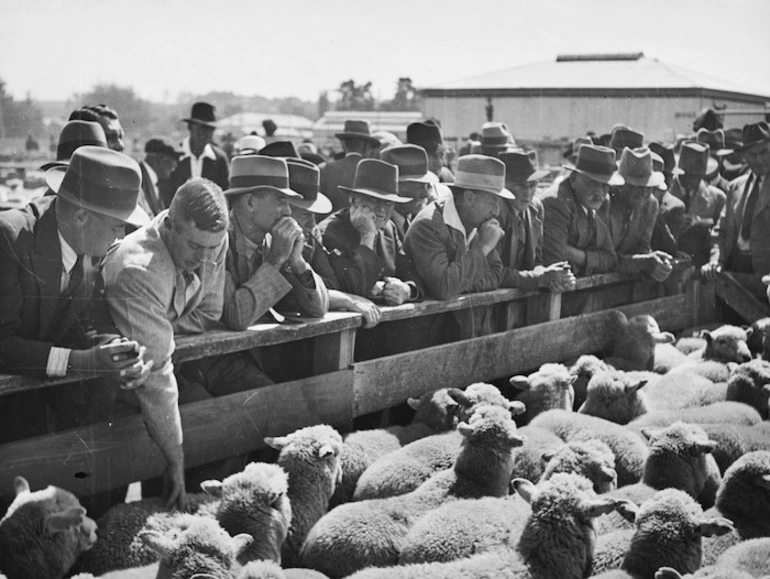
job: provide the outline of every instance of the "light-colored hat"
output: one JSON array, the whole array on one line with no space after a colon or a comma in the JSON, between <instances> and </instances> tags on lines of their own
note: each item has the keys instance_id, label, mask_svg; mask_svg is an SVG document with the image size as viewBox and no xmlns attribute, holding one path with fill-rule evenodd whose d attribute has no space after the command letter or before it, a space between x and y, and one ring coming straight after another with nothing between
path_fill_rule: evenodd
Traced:
<instances>
[{"instance_id":1,"label":"light-colored hat","mask_svg":"<svg viewBox=\"0 0 770 579\"><path fill-rule=\"evenodd\" d=\"M481 154L487 155L495 157L500 153L508 151L516 146L515 140L505 124L500 122L487 122L482 126L481 141Z\"/></svg>"},{"instance_id":2,"label":"light-colored hat","mask_svg":"<svg viewBox=\"0 0 770 579\"><path fill-rule=\"evenodd\" d=\"M472 155L461 156L458 160L454 183L447 185L453 189L470 189L490 193L506 199L514 200L515 196L505 187L505 165L501 160L485 155Z\"/></svg>"},{"instance_id":3,"label":"light-colored hat","mask_svg":"<svg viewBox=\"0 0 770 579\"><path fill-rule=\"evenodd\" d=\"M399 171L398 182L436 183L439 181L437 176L428 170L428 160L426 150L420 146L407 144L403 145L390 147L382 151L380 155L380 159L386 162L397 166Z\"/></svg>"},{"instance_id":4,"label":"light-colored hat","mask_svg":"<svg viewBox=\"0 0 770 579\"><path fill-rule=\"evenodd\" d=\"M138 164L128 156L104 147L86 145L78 148L73 153L66 171L61 167L55 167L48 170L45 175L46 184L60 197L90 211L118 219L132 225L141 226L149 223L149 216L136 204L141 186L141 172Z\"/></svg>"},{"instance_id":5,"label":"light-colored hat","mask_svg":"<svg viewBox=\"0 0 770 579\"><path fill-rule=\"evenodd\" d=\"M230 178L230 187L223 192L226 196L249 192L261 189L270 189L294 198L301 198L302 196L289 188L289 174L286 161L282 158L259 155L242 155L234 157L231 163Z\"/></svg>"},{"instance_id":6,"label":"light-colored hat","mask_svg":"<svg viewBox=\"0 0 770 579\"><path fill-rule=\"evenodd\" d=\"M651 150L647 147L641 147L633 149L627 147L623 150L619 164L618 172L624 179L626 184L644 187L658 187L665 183L664 173L653 171Z\"/></svg>"},{"instance_id":7,"label":"light-colored hat","mask_svg":"<svg viewBox=\"0 0 770 579\"><path fill-rule=\"evenodd\" d=\"M579 173L599 182L611 185L622 185L626 181L617 173L616 158L615 151L610 148L596 145L582 144L578 150L575 165L564 165L565 169Z\"/></svg>"},{"instance_id":8,"label":"light-colored hat","mask_svg":"<svg viewBox=\"0 0 770 579\"><path fill-rule=\"evenodd\" d=\"M398 183L399 171L397 166L378 159L363 159L357 164L353 187L337 186L342 190L358 193L395 203L409 203L413 201L411 198L399 196L398 191Z\"/></svg>"},{"instance_id":9,"label":"light-colored hat","mask_svg":"<svg viewBox=\"0 0 770 579\"><path fill-rule=\"evenodd\" d=\"M319 192L320 171L316 165L311 162L299 159L286 159L289 172L289 184L291 189L300 194L301 198L289 198L289 204L316 214L329 214L332 210L332 204L328 197Z\"/></svg>"},{"instance_id":10,"label":"light-colored hat","mask_svg":"<svg viewBox=\"0 0 770 579\"><path fill-rule=\"evenodd\" d=\"M676 174L689 174L703 176L707 174L708 161L709 157L709 146L704 144L695 142L684 142L681 147L677 168L679 170Z\"/></svg>"},{"instance_id":11,"label":"light-colored hat","mask_svg":"<svg viewBox=\"0 0 770 579\"><path fill-rule=\"evenodd\" d=\"M246 135L237 142L236 149L242 154L247 151L257 153L265 147L266 143L265 139L257 135Z\"/></svg>"}]
</instances>

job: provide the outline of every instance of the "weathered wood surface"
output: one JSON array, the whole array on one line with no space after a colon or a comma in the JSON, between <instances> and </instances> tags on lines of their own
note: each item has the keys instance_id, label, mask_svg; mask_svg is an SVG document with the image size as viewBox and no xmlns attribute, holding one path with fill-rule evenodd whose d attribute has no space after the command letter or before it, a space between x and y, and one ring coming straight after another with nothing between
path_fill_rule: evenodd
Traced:
<instances>
[{"instance_id":1,"label":"weathered wood surface","mask_svg":"<svg viewBox=\"0 0 770 579\"><path fill-rule=\"evenodd\" d=\"M760 276L745 275L723 272L717 277L715 284L716 293L722 301L741 316L750 324L759 319L770 315L770 308L765 298L764 287L760 280Z\"/></svg>"}]
</instances>

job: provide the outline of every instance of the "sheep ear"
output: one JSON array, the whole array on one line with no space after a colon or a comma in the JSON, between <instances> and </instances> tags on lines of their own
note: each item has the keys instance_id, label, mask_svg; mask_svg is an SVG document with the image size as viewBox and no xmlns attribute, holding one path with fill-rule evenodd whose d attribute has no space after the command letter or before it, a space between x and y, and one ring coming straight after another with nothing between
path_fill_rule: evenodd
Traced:
<instances>
[{"instance_id":1,"label":"sheep ear","mask_svg":"<svg viewBox=\"0 0 770 579\"><path fill-rule=\"evenodd\" d=\"M513 488L527 503L531 504L538 497L538 490L533 483L525 479L517 478L512 481Z\"/></svg>"},{"instance_id":2,"label":"sheep ear","mask_svg":"<svg viewBox=\"0 0 770 579\"><path fill-rule=\"evenodd\" d=\"M85 521L86 509L82 507L70 507L70 508L60 512L49 515L45 521L46 527L49 532L56 533L66 531L73 527L81 525Z\"/></svg>"},{"instance_id":3,"label":"sheep ear","mask_svg":"<svg viewBox=\"0 0 770 579\"><path fill-rule=\"evenodd\" d=\"M173 551L174 546L174 542L157 531L153 530L147 530L139 533L138 537L146 547L158 555L161 559L167 559Z\"/></svg>"},{"instance_id":4,"label":"sheep ear","mask_svg":"<svg viewBox=\"0 0 770 579\"><path fill-rule=\"evenodd\" d=\"M600 466L601 480L604 482L610 482L617 479L617 474L616 470L611 468L607 466Z\"/></svg>"},{"instance_id":5,"label":"sheep ear","mask_svg":"<svg viewBox=\"0 0 770 579\"><path fill-rule=\"evenodd\" d=\"M574 385L574 384L578 379L578 375L576 374L571 374L568 379L567 383L570 385Z\"/></svg>"},{"instance_id":6,"label":"sheep ear","mask_svg":"<svg viewBox=\"0 0 770 579\"><path fill-rule=\"evenodd\" d=\"M715 442L709 440L705 442L697 442L693 444L693 449L696 454L707 454L712 452L717 446Z\"/></svg>"},{"instance_id":7,"label":"sheep ear","mask_svg":"<svg viewBox=\"0 0 770 579\"><path fill-rule=\"evenodd\" d=\"M468 397L466 393L459 389L455 388L452 388L447 391L449 397L456 402L461 406L467 408L473 406L473 401Z\"/></svg>"},{"instance_id":8,"label":"sheep ear","mask_svg":"<svg viewBox=\"0 0 770 579\"><path fill-rule=\"evenodd\" d=\"M473 427L464 422L460 422L457 427L458 432L464 437L469 437L474 431Z\"/></svg>"},{"instance_id":9,"label":"sheep ear","mask_svg":"<svg viewBox=\"0 0 770 579\"><path fill-rule=\"evenodd\" d=\"M655 574L655 579L683 579L682 575L674 569L669 567L661 567Z\"/></svg>"},{"instance_id":10,"label":"sheep ear","mask_svg":"<svg viewBox=\"0 0 770 579\"><path fill-rule=\"evenodd\" d=\"M634 524L639 510L639 507L631 501L626 499L618 499L615 503L615 511L620 515L628 522Z\"/></svg>"},{"instance_id":11,"label":"sheep ear","mask_svg":"<svg viewBox=\"0 0 770 579\"><path fill-rule=\"evenodd\" d=\"M269 446L275 449L280 451L289 444L288 437L265 437L264 442Z\"/></svg>"},{"instance_id":12,"label":"sheep ear","mask_svg":"<svg viewBox=\"0 0 770 579\"><path fill-rule=\"evenodd\" d=\"M765 394L770 394L770 384L765 384L762 389Z\"/></svg>"},{"instance_id":13,"label":"sheep ear","mask_svg":"<svg viewBox=\"0 0 770 579\"><path fill-rule=\"evenodd\" d=\"M514 447L523 446L527 439L527 437L518 433L514 432L508 437L509 441Z\"/></svg>"},{"instance_id":14,"label":"sheep ear","mask_svg":"<svg viewBox=\"0 0 770 579\"><path fill-rule=\"evenodd\" d=\"M408 406L414 410L418 410L421 404L421 402L419 398L408 397L407 402Z\"/></svg>"},{"instance_id":15,"label":"sheep ear","mask_svg":"<svg viewBox=\"0 0 770 579\"><path fill-rule=\"evenodd\" d=\"M726 365L729 375L732 375L738 367L740 365L736 362L727 362Z\"/></svg>"},{"instance_id":16,"label":"sheep ear","mask_svg":"<svg viewBox=\"0 0 770 579\"><path fill-rule=\"evenodd\" d=\"M655 337L655 343L661 343L674 344L676 340L674 335L670 332L659 332Z\"/></svg>"},{"instance_id":17,"label":"sheep ear","mask_svg":"<svg viewBox=\"0 0 770 579\"><path fill-rule=\"evenodd\" d=\"M770 490L770 474L766 474L764 475L758 475L754 481L756 485L764 488Z\"/></svg>"},{"instance_id":18,"label":"sheep ear","mask_svg":"<svg viewBox=\"0 0 770 579\"><path fill-rule=\"evenodd\" d=\"M30 487L28 482L25 478L21 476L17 476L14 480L14 487L16 495L18 495L24 492L30 492Z\"/></svg>"},{"instance_id":19,"label":"sheep ear","mask_svg":"<svg viewBox=\"0 0 770 579\"><path fill-rule=\"evenodd\" d=\"M750 326L748 326L744 328L744 329L746 333L746 337L748 338L752 336L754 332L754 328Z\"/></svg>"},{"instance_id":20,"label":"sheep ear","mask_svg":"<svg viewBox=\"0 0 770 579\"><path fill-rule=\"evenodd\" d=\"M206 494L213 497L218 498L222 498L222 482L213 479L201 482L200 486L202 491Z\"/></svg>"},{"instance_id":21,"label":"sheep ear","mask_svg":"<svg viewBox=\"0 0 770 579\"><path fill-rule=\"evenodd\" d=\"M613 512L616 508L616 500L609 497L605 497L601 498L597 498L585 501L583 508L587 516L593 518Z\"/></svg>"},{"instance_id":22,"label":"sheep ear","mask_svg":"<svg viewBox=\"0 0 770 579\"><path fill-rule=\"evenodd\" d=\"M633 384L625 384L625 390L626 394L633 394L639 390L647 384L648 380L642 380L638 382Z\"/></svg>"},{"instance_id":23,"label":"sheep ear","mask_svg":"<svg viewBox=\"0 0 770 579\"><path fill-rule=\"evenodd\" d=\"M334 456L334 450L331 444L323 444L318 450L318 458L322 459L330 456Z\"/></svg>"},{"instance_id":24,"label":"sheep ear","mask_svg":"<svg viewBox=\"0 0 770 579\"><path fill-rule=\"evenodd\" d=\"M699 529L704 537L720 536L725 535L733 531L734 527L732 521L726 518L718 517L719 518L702 519L699 524Z\"/></svg>"},{"instance_id":25,"label":"sheep ear","mask_svg":"<svg viewBox=\"0 0 770 579\"><path fill-rule=\"evenodd\" d=\"M544 465L551 461L557 452L556 449L548 449L544 451L543 451L541 455L541 460Z\"/></svg>"},{"instance_id":26,"label":"sheep ear","mask_svg":"<svg viewBox=\"0 0 770 579\"><path fill-rule=\"evenodd\" d=\"M710 331L706 330L702 330L700 333L699 337L704 338L707 344L711 344L713 340L713 337Z\"/></svg>"},{"instance_id":27,"label":"sheep ear","mask_svg":"<svg viewBox=\"0 0 770 579\"><path fill-rule=\"evenodd\" d=\"M529 390L530 386L528 378L524 376L520 375L516 375L509 379L509 384L515 388L522 391Z\"/></svg>"},{"instance_id":28,"label":"sheep ear","mask_svg":"<svg viewBox=\"0 0 770 579\"><path fill-rule=\"evenodd\" d=\"M513 416L518 415L524 414L526 411L526 406L523 402L519 401L509 401L509 410Z\"/></svg>"},{"instance_id":29,"label":"sheep ear","mask_svg":"<svg viewBox=\"0 0 770 579\"><path fill-rule=\"evenodd\" d=\"M655 436L656 432L656 430L652 428L648 427L642 427L641 430L642 435L649 441L650 440Z\"/></svg>"},{"instance_id":30,"label":"sheep ear","mask_svg":"<svg viewBox=\"0 0 770 579\"><path fill-rule=\"evenodd\" d=\"M237 558L253 543L253 539L252 535L245 533L240 533L232 538L234 548Z\"/></svg>"}]
</instances>

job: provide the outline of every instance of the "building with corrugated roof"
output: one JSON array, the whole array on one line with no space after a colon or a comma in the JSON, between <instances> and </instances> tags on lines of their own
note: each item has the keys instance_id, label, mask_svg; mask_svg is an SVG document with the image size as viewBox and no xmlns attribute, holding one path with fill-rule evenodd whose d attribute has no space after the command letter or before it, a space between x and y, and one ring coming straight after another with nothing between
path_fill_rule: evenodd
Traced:
<instances>
[{"instance_id":1,"label":"building with corrugated roof","mask_svg":"<svg viewBox=\"0 0 770 579\"><path fill-rule=\"evenodd\" d=\"M673 141L677 134L690 134L695 116L705 107L730 109L734 113L725 119L726 127L741 126L747 122L756 122L757 116L734 114L736 109L764 110L770 103L770 96L758 94L749 88L705 74L665 63L640 53L598 55L562 55L551 61L521 66L436 85L422 90L424 116L440 118L445 136L464 138L487 122L487 111L491 104L493 120L505 122L517 140L531 143L566 140L594 131L598 134L607 133L614 123L623 123L643 132L648 139Z\"/></svg>"}]
</instances>

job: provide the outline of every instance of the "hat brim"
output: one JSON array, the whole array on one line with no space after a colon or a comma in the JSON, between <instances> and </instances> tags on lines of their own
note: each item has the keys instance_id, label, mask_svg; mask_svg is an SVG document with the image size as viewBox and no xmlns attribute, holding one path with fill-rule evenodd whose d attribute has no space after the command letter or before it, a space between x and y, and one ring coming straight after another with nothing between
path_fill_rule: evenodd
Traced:
<instances>
[{"instance_id":1,"label":"hat brim","mask_svg":"<svg viewBox=\"0 0 770 579\"><path fill-rule=\"evenodd\" d=\"M66 166L55 166L47 171L45 175L45 181L49 188L58 196L85 209L93 212L120 220L130 225L141 227L149 224L150 218L146 212L137 204L131 212L119 212L85 203L73 195L68 191L60 188L66 173Z\"/></svg>"},{"instance_id":2,"label":"hat brim","mask_svg":"<svg viewBox=\"0 0 770 579\"><path fill-rule=\"evenodd\" d=\"M659 187L665 183L665 177L662 172L654 171L647 180L631 177L623 177L626 184L643 187Z\"/></svg>"},{"instance_id":3,"label":"hat brim","mask_svg":"<svg viewBox=\"0 0 770 579\"><path fill-rule=\"evenodd\" d=\"M340 185L338 189L352 193L358 193L370 196L379 199L392 202L398 204L409 203L413 201L413 198L403 197L395 194L368 188L352 188Z\"/></svg>"},{"instance_id":4,"label":"hat brim","mask_svg":"<svg viewBox=\"0 0 770 579\"><path fill-rule=\"evenodd\" d=\"M712 157L709 157L707 162L706 175L712 175L718 171L719 165L718 161Z\"/></svg>"},{"instance_id":5,"label":"hat brim","mask_svg":"<svg viewBox=\"0 0 770 579\"><path fill-rule=\"evenodd\" d=\"M49 162L44 164L40 166L40 170L47 171L52 168L57 167L62 167L66 169L71 161L68 160L56 160L58 161Z\"/></svg>"},{"instance_id":6,"label":"hat brim","mask_svg":"<svg viewBox=\"0 0 770 579\"><path fill-rule=\"evenodd\" d=\"M621 185L625 184L625 179L616 172L611 175L599 174L582 170L573 165L564 165L564 169L579 173L596 181L610 185Z\"/></svg>"},{"instance_id":7,"label":"hat brim","mask_svg":"<svg viewBox=\"0 0 770 579\"><path fill-rule=\"evenodd\" d=\"M770 137L765 137L767 138L760 139L756 141L752 141L747 143L743 143L743 144L735 148L734 152L742 152L751 147L762 144L766 142L770 141Z\"/></svg>"},{"instance_id":8,"label":"hat brim","mask_svg":"<svg viewBox=\"0 0 770 579\"><path fill-rule=\"evenodd\" d=\"M290 205L297 207L316 214L326 214L331 213L333 208L331 200L326 196L319 192L316 199L312 201L301 198L300 199L294 198L290 198L289 201Z\"/></svg>"},{"instance_id":9,"label":"hat brim","mask_svg":"<svg viewBox=\"0 0 770 579\"><path fill-rule=\"evenodd\" d=\"M366 141L376 146L380 146L380 142L377 138L359 133L343 132L339 133L335 133L335 137L340 140L345 139L357 139Z\"/></svg>"},{"instance_id":10,"label":"hat brim","mask_svg":"<svg viewBox=\"0 0 770 579\"><path fill-rule=\"evenodd\" d=\"M260 190L270 190L278 192L290 198L302 198L302 195L288 188L282 188L266 185L257 185L259 186L244 187L228 189L222 192L226 196L234 195L251 192L256 192Z\"/></svg>"},{"instance_id":11,"label":"hat brim","mask_svg":"<svg viewBox=\"0 0 770 579\"><path fill-rule=\"evenodd\" d=\"M399 176L398 182L411 182L429 184L439 183L439 177L429 171L424 175L420 176Z\"/></svg>"},{"instance_id":12,"label":"hat brim","mask_svg":"<svg viewBox=\"0 0 770 579\"><path fill-rule=\"evenodd\" d=\"M550 171L544 170L537 170L533 173L527 179L528 182L541 180L546 177L550 175Z\"/></svg>"},{"instance_id":13,"label":"hat brim","mask_svg":"<svg viewBox=\"0 0 770 579\"><path fill-rule=\"evenodd\" d=\"M187 123L193 123L208 127L214 129L218 128L217 122L212 122L204 121L199 119L191 118L184 118L183 121Z\"/></svg>"},{"instance_id":14,"label":"hat brim","mask_svg":"<svg viewBox=\"0 0 770 579\"><path fill-rule=\"evenodd\" d=\"M512 200L516 199L515 195L511 191L506 188L499 190L492 189L484 187L480 187L477 185L466 185L454 183L445 183L453 192L455 189L479 191L497 196L505 199Z\"/></svg>"}]
</instances>

